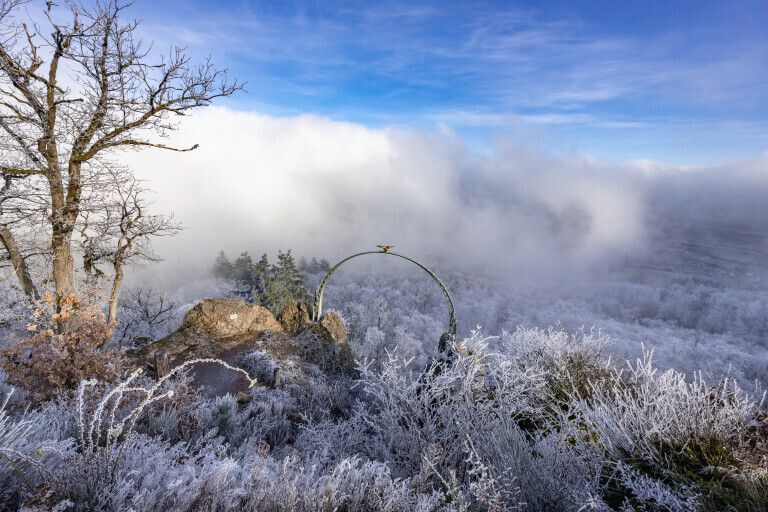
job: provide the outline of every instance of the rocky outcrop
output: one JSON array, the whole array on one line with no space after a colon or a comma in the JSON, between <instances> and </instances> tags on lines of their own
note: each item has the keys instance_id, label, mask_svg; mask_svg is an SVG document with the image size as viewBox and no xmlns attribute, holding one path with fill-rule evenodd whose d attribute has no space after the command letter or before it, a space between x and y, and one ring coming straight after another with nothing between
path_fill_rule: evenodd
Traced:
<instances>
[{"instance_id":1,"label":"rocky outcrop","mask_svg":"<svg viewBox=\"0 0 768 512\"><path fill-rule=\"evenodd\" d=\"M268 310L260 306L253 306L236 299L227 298L203 299L185 315L180 329L165 338L130 352L126 355L136 360L152 364L155 353L161 349L166 351L172 365L195 358L216 357L242 343L248 338L254 339L263 332L284 332L283 327Z\"/></svg>"},{"instance_id":2,"label":"rocky outcrop","mask_svg":"<svg viewBox=\"0 0 768 512\"><path fill-rule=\"evenodd\" d=\"M348 335L347 329L339 316L332 312L328 312L323 317L320 324L330 335L333 340L340 343L347 341Z\"/></svg>"},{"instance_id":3,"label":"rocky outcrop","mask_svg":"<svg viewBox=\"0 0 768 512\"><path fill-rule=\"evenodd\" d=\"M185 315L182 325L182 330L191 328L202 330L215 339L269 331L276 332L282 332L284 328L265 307L249 305L238 299L225 298L203 299Z\"/></svg>"},{"instance_id":4,"label":"rocky outcrop","mask_svg":"<svg viewBox=\"0 0 768 512\"><path fill-rule=\"evenodd\" d=\"M321 323L311 322L311 308L306 304L291 301L284 307L278 321L263 307L249 305L237 299L218 298L202 300L186 314L179 330L160 340L127 353L140 367L156 365L155 356L160 350L164 350L171 368L189 360L201 358L216 358L235 366L241 365L241 356L256 348L266 350L277 365L291 368L311 363L329 375L356 374L354 355L347 341L347 331L341 319L334 313L327 313ZM214 397L228 392L234 394L247 390L249 383L241 374L233 372L213 363L198 363L190 370L193 376L193 385L203 387ZM274 374L255 376L259 381L276 387Z\"/></svg>"},{"instance_id":5,"label":"rocky outcrop","mask_svg":"<svg viewBox=\"0 0 768 512\"><path fill-rule=\"evenodd\" d=\"M280 323L287 333L295 334L305 329L310 326L312 309L308 304L298 302L294 300L290 300L284 306L278 318Z\"/></svg>"},{"instance_id":6,"label":"rocky outcrop","mask_svg":"<svg viewBox=\"0 0 768 512\"><path fill-rule=\"evenodd\" d=\"M336 375L340 374L355 375L356 367L353 351L347 342L335 342L329 333L320 323L314 323L310 326L296 335L281 334L267 337L257 342L256 347L269 353L273 361L288 361L287 368L297 368L307 364L312 364L328 375ZM264 374L257 376L260 380L269 379L272 374Z\"/></svg>"}]
</instances>

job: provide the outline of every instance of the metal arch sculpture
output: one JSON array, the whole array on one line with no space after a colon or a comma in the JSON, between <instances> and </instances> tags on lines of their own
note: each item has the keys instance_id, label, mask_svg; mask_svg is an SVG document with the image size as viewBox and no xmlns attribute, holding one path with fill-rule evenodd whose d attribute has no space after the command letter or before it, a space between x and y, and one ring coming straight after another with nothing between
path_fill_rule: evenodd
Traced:
<instances>
[{"instance_id":1,"label":"metal arch sculpture","mask_svg":"<svg viewBox=\"0 0 768 512\"><path fill-rule=\"evenodd\" d=\"M328 272L320 283L315 293L313 309L313 321L319 322L322 312L322 302L324 289L333 273L343 264L353 258L367 254L385 254L399 257L414 263L424 270L437 282L445 297L449 311L449 331L442 336L440 350L444 350L444 338L447 336L454 338L456 334L456 327L457 323L454 306L451 298L446 288L437 276L428 268L418 261L409 257L388 251L393 246L380 246L384 250L380 251L370 251L358 253L348 257L339 262Z\"/></svg>"}]
</instances>

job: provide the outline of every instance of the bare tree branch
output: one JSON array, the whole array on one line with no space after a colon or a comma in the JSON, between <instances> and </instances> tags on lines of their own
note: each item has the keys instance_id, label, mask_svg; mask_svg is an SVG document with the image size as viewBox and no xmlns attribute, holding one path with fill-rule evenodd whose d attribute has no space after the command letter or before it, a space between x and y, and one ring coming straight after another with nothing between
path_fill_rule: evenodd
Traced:
<instances>
[{"instance_id":1,"label":"bare tree branch","mask_svg":"<svg viewBox=\"0 0 768 512\"><path fill-rule=\"evenodd\" d=\"M60 9L43 11L48 27L42 28L25 19L24 0L0 0L0 172L31 183L23 189L31 211L45 211L54 282L59 301L72 291L74 276L72 243L79 222L89 226L86 233L97 226L95 216L83 223L84 208L98 209L95 197L115 197L111 193L122 189L125 206L120 215L113 212L108 220L131 219L127 233L109 235L121 240L113 265L124 258L149 257L145 242L147 236L162 236L169 220L164 225L158 217L143 214L141 198L128 192L137 184L128 181L117 183L106 179L101 167L106 158L123 149L154 148L181 152L193 150L199 146L176 147L157 140L176 128L175 118L242 89L242 84L228 79L226 70L217 69L208 59L197 65L192 63L183 48L171 48L168 54L159 56L136 36L140 21L125 20L125 13L133 1L113 0L85 5L78 0L73 0ZM37 216L19 211L15 218L20 222ZM108 222L103 215L97 222ZM16 196L14 205L23 199Z\"/></svg>"}]
</instances>

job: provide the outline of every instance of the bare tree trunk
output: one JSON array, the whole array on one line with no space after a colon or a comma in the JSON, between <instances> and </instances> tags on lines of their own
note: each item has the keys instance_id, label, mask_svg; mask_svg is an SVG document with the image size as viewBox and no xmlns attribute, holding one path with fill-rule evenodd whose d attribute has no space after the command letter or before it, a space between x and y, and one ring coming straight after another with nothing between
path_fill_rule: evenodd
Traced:
<instances>
[{"instance_id":1,"label":"bare tree trunk","mask_svg":"<svg viewBox=\"0 0 768 512\"><path fill-rule=\"evenodd\" d=\"M72 295L74 291L74 260L71 254L71 240L77 218L79 214L80 198L80 164L69 164L69 184L65 193L60 173L52 173L49 177L52 212L50 218L52 227L51 250L53 257L53 279L55 284L57 312L61 312L67 301ZM68 332L76 322L75 314L61 318L57 322L59 332ZM47 147L52 148L52 154L48 155L51 169L59 164L53 162L52 156L55 152L55 144L51 143Z\"/></svg>"},{"instance_id":2,"label":"bare tree trunk","mask_svg":"<svg viewBox=\"0 0 768 512\"><path fill-rule=\"evenodd\" d=\"M155 375L156 379L158 380L164 377L170 373L170 368L168 356L167 352L162 349L156 352L154 357Z\"/></svg>"},{"instance_id":3,"label":"bare tree trunk","mask_svg":"<svg viewBox=\"0 0 768 512\"><path fill-rule=\"evenodd\" d=\"M120 289L123 277L122 263L114 263L115 276L114 278L113 285L108 302L108 314L107 327L114 328L116 322L116 318ZM98 347L102 350L106 350L108 340Z\"/></svg>"},{"instance_id":4,"label":"bare tree trunk","mask_svg":"<svg viewBox=\"0 0 768 512\"><path fill-rule=\"evenodd\" d=\"M68 239L63 242L56 241L58 236L54 235L54 243L52 244L53 262L53 279L55 284L57 312L61 312L67 300L72 294L74 286L74 260L71 254L71 246ZM59 324L60 328L60 332L65 332L69 323L64 318Z\"/></svg>"},{"instance_id":5,"label":"bare tree trunk","mask_svg":"<svg viewBox=\"0 0 768 512\"><path fill-rule=\"evenodd\" d=\"M116 263L114 265L115 275L112 290L109 299L108 325L113 325L116 320L117 309L120 289L123 278L122 264Z\"/></svg>"},{"instance_id":6,"label":"bare tree trunk","mask_svg":"<svg viewBox=\"0 0 768 512\"><path fill-rule=\"evenodd\" d=\"M39 294L30 276L26 263L21 255L11 231L5 225L0 225L0 240L10 255L11 261L18 279L23 290L27 296L31 301L39 298Z\"/></svg>"}]
</instances>

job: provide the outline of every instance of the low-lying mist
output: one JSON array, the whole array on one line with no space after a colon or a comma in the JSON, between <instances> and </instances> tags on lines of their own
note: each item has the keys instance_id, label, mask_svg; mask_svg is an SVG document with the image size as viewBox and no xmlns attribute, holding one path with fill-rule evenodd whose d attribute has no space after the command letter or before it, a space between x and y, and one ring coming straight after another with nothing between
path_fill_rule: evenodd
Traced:
<instances>
[{"instance_id":1,"label":"low-lying mist","mask_svg":"<svg viewBox=\"0 0 768 512\"><path fill-rule=\"evenodd\" d=\"M622 358L641 355L641 345L654 350L659 364L689 373L705 369L715 378L728 373L746 386L756 380L768 385L768 266L768 152L755 160L708 167L690 167L646 161L613 163L582 155L555 155L508 140L499 140L494 154L481 154L466 147L458 136L445 127L430 132L394 127L376 129L310 115L282 119L214 107L185 121L172 140L178 146L201 145L193 153L144 152L131 156L131 164L156 192L157 211L172 211L187 228L180 236L156 242L165 263L133 272L128 285L164 285L187 309L199 298L223 291L210 277L211 264L220 249L233 258L244 250L257 257L292 249L294 257L325 258L332 264L355 252L374 250L378 244L396 245L394 251L419 259L437 272L453 295L459 320L459 336L469 336L478 325L490 336L524 327L598 330L614 339L611 350ZM327 289L325 305L346 317L357 344L379 336L422 359L430 356L445 326L446 308L439 291L426 275L397 258L367 257L351 261ZM384 328L372 305L383 299L391 310ZM312 290L320 280L319 273L307 281Z\"/></svg>"},{"instance_id":2,"label":"low-lying mist","mask_svg":"<svg viewBox=\"0 0 768 512\"><path fill-rule=\"evenodd\" d=\"M761 265L768 219L768 154L752 161L700 169L652 162L612 163L581 155L557 156L507 140L500 140L493 155L470 151L447 127L431 132L396 127L370 128L311 115L284 118L212 108L185 120L171 141L181 147L199 143L201 148L191 153L148 151L127 155L131 164L156 192L157 212L172 212L188 228L178 237L157 241L158 252L171 264L208 265L218 251L275 254L278 249L292 248L295 255L320 255L332 260L385 243L395 245L404 254L466 269L483 269L539 279L573 279L644 260L680 261L700 258L701 252L724 251L738 256L728 272L746 274Z\"/></svg>"}]
</instances>

